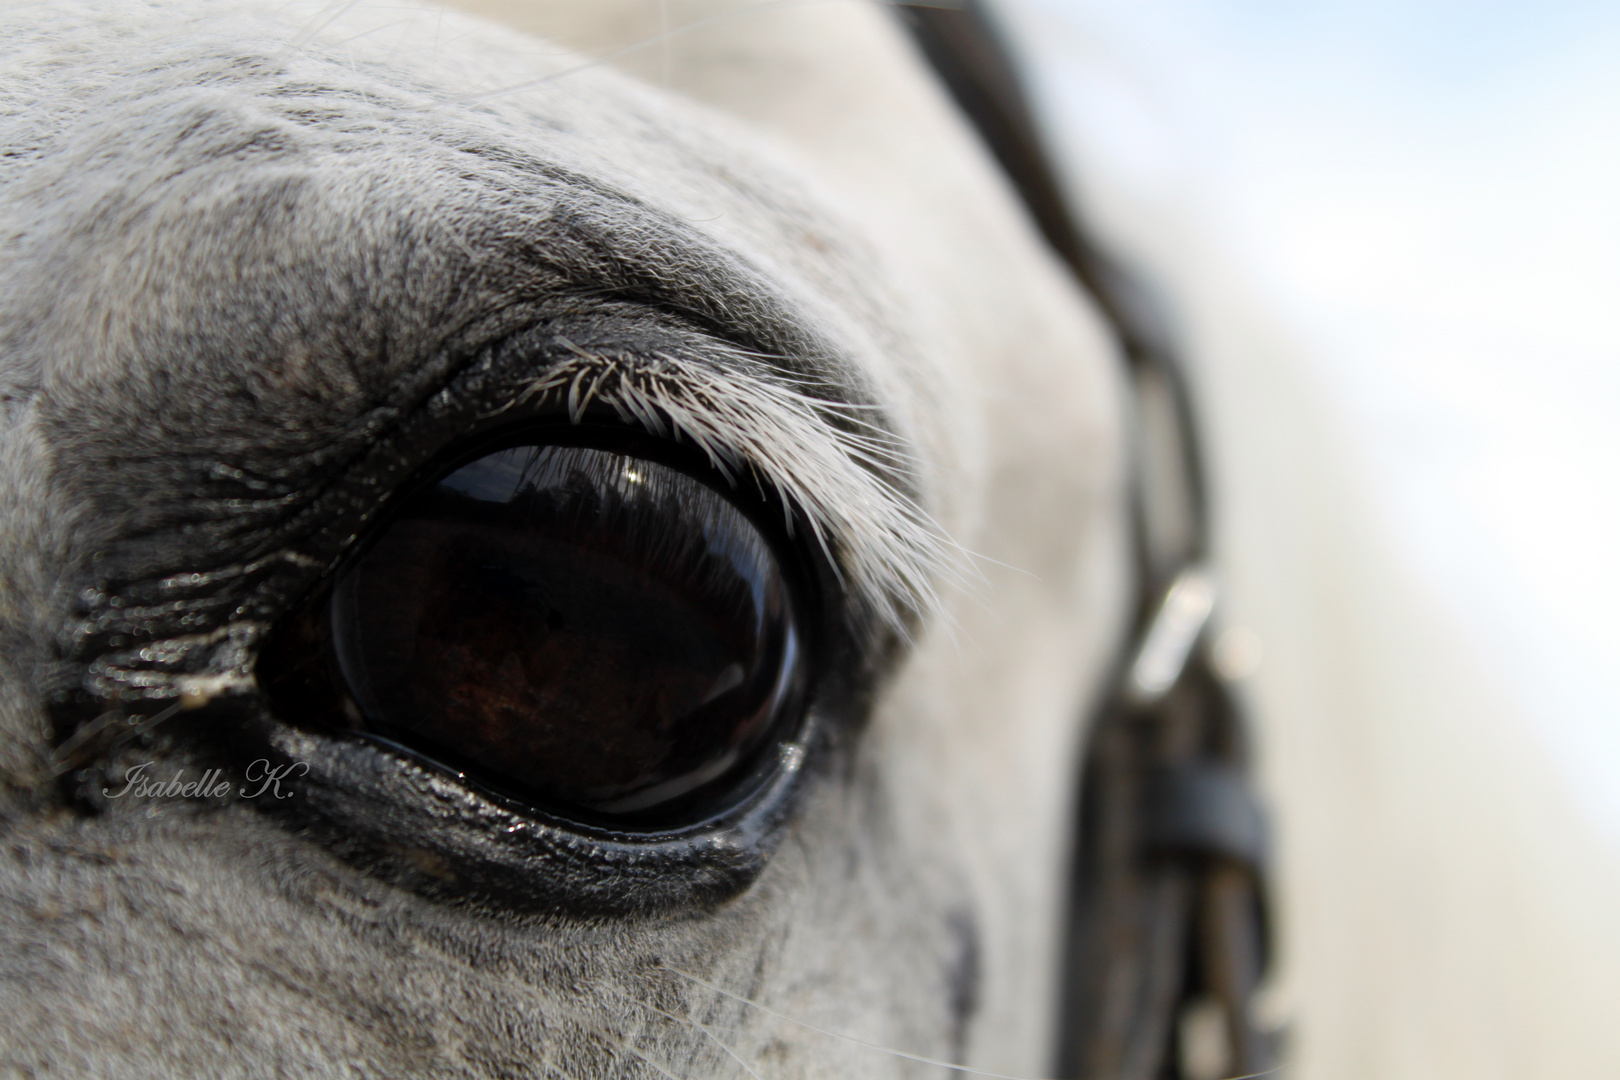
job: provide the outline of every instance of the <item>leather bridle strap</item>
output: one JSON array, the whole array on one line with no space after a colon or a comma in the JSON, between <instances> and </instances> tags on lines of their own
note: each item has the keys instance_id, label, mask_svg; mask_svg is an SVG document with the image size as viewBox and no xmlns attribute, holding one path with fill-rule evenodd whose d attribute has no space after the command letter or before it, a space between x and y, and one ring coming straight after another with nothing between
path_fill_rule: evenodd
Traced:
<instances>
[{"instance_id":1,"label":"leather bridle strap","mask_svg":"<svg viewBox=\"0 0 1620 1080\"><path fill-rule=\"evenodd\" d=\"M1207 505L1194 419L1179 357L1148 291L1087 237L1048 153L1013 60L981 2L965 0L955 6L896 5L924 55L1002 166L1046 239L1100 306L1121 346L1135 394L1133 506L1139 591L1131 645L1118 663L1118 677L1090 727L1083 761L1056 1052L1058 1076L1083 1080L1162 1080L1184 1076L1199 1018L1219 1017L1220 1076L1247 1076L1275 1069L1275 1038L1254 1020L1253 998L1267 966L1266 824L1250 780L1247 730L1235 700L1212 670L1201 643L1216 600L1209 559Z\"/></svg>"}]
</instances>

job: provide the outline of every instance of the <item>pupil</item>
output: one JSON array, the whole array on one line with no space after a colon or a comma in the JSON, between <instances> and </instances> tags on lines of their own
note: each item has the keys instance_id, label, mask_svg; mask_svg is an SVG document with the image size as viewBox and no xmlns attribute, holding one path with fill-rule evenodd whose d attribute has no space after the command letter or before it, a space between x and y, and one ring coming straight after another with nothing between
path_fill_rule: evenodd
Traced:
<instances>
[{"instance_id":1,"label":"pupil","mask_svg":"<svg viewBox=\"0 0 1620 1080\"><path fill-rule=\"evenodd\" d=\"M339 667L370 730L492 778L497 786L536 801L608 815L631 815L682 800L750 763L778 728L797 675L800 648L788 588L766 541L742 513L709 486L657 463L587 447L523 446L492 453L452 473L409 499L373 547L339 580L332 601L332 631Z\"/></svg>"}]
</instances>

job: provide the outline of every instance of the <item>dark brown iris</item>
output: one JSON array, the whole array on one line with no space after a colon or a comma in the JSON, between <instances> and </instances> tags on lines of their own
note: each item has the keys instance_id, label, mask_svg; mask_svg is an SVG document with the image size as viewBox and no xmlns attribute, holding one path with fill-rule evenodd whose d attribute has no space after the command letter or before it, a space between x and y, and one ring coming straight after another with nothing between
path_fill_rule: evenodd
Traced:
<instances>
[{"instance_id":1,"label":"dark brown iris","mask_svg":"<svg viewBox=\"0 0 1620 1080\"><path fill-rule=\"evenodd\" d=\"M632 815L680 801L745 767L779 731L801 659L789 591L771 549L754 525L717 491L683 473L652 462L589 447L522 446L485 455L410 498L374 545L339 580L332 600L332 638L342 674L370 730L475 769L519 795L608 815Z\"/></svg>"}]
</instances>

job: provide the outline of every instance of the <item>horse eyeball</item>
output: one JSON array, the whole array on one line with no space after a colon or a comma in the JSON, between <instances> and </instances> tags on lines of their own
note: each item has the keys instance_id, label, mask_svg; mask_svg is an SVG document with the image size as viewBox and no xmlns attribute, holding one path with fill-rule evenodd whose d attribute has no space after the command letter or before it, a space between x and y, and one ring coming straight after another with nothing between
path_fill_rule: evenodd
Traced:
<instances>
[{"instance_id":1,"label":"horse eyeball","mask_svg":"<svg viewBox=\"0 0 1620 1080\"><path fill-rule=\"evenodd\" d=\"M771 546L749 518L714 488L656 462L595 448L531 445L490 452L409 496L374 542L339 578L332 593L330 634L339 672L369 731L474 774L504 792L542 806L627 820L690 804L748 771L793 722L804 654L791 591Z\"/></svg>"}]
</instances>

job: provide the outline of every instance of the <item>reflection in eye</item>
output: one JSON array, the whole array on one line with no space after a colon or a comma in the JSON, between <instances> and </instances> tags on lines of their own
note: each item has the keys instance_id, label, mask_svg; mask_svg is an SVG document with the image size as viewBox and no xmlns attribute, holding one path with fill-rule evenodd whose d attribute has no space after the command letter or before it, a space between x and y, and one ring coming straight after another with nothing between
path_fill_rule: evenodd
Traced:
<instances>
[{"instance_id":1,"label":"reflection in eye","mask_svg":"<svg viewBox=\"0 0 1620 1080\"><path fill-rule=\"evenodd\" d=\"M410 498L374 545L339 580L332 599L332 636L340 671L370 730L428 754L471 767L509 790L546 804L610 815L634 815L684 800L726 776L743 772L790 718L802 654L789 588L767 542L738 508L698 480L654 462L587 447L523 446L482 456Z\"/></svg>"}]
</instances>

